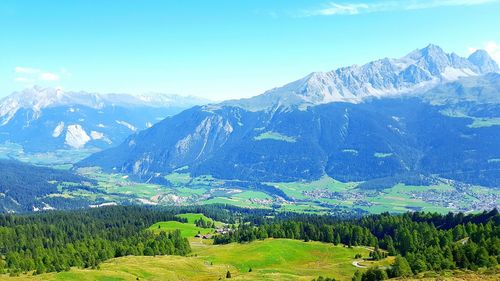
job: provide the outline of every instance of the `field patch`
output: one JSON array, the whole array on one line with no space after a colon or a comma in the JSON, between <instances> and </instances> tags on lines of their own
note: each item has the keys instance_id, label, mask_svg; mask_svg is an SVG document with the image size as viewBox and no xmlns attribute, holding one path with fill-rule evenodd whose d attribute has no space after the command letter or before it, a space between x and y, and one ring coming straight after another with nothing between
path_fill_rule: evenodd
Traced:
<instances>
[{"instance_id":1,"label":"field patch","mask_svg":"<svg viewBox=\"0 0 500 281\"><path fill-rule=\"evenodd\" d=\"M268 139L270 140L283 141L292 143L296 142L296 138L284 135L280 133L271 131L266 132L262 133L261 134L253 138L257 141Z\"/></svg>"},{"instance_id":2,"label":"field patch","mask_svg":"<svg viewBox=\"0 0 500 281\"><path fill-rule=\"evenodd\" d=\"M489 127L494 126L499 126L500 124L500 118L474 118L472 123L468 125L468 127L473 128Z\"/></svg>"},{"instance_id":3,"label":"field patch","mask_svg":"<svg viewBox=\"0 0 500 281\"><path fill-rule=\"evenodd\" d=\"M160 222L156 223L148 228L152 231L158 233L162 231L167 232L171 232L176 230L180 230L183 237L188 238L193 238L199 233L202 235L209 234L213 234L214 230L213 228L202 228L195 225L195 222L200 219L204 220L211 223L215 221L201 214L189 213L176 215L179 217L187 219L189 221L186 223L176 221L172 221ZM223 224L219 222L215 222L215 226L220 226Z\"/></svg>"},{"instance_id":4,"label":"field patch","mask_svg":"<svg viewBox=\"0 0 500 281\"><path fill-rule=\"evenodd\" d=\"M384 158L389 157L393 155L393 153L386 153L376 152L378 153L374 153L374 157L379 158Z\"/></svg>"}]
</instances>

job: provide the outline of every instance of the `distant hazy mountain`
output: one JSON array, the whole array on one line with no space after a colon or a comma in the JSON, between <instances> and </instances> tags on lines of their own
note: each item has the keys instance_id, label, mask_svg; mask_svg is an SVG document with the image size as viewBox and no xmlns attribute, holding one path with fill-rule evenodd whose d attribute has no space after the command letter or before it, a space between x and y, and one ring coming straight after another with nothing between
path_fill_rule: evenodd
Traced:
<instances>
[{"instance_id":1,"label":"distant hazy mountain","mask_svg":"<svg viewBox=\"0 0 500 281\"><path fill-rule=\"evenodd\" d=\"M8 141L22 145L27 152L44 152L59 149L76 149L92 147L105 148L119 144L129 135L149 127L166 117L177 113L195 105L205 104L207 101L199 98L160 94L145 95L109 94L101 94L82 92L66 92L57 89L35 87L14 93L0 100L0 143Z\"/></svg>"},{"instance_id":2,"label":"distant hazy mountain","mask_svg":"<svg viewBox=\"0 0 500 281\"><path fill-rule=\"evenodd\" d=\"M176 169L182 169L195 175L209 174L219 178L261 181L289 181L318 178L325 174L342 181L362 181L393 177L411 179L413 175L436 176L474 184L500 187L500 105L499 101L500 77L497 64L482 50L466 58L444 53L438 46L431 45L423 49L415 51L400 59L384 59L361 66L353 66L326 73L314 73L302 79L253 98L191 108L129 138L119 146L93 155L78 164L82 166L100 166L105 169L129 173L141 177L161 176Z\"/></svg>"}]
</instances>

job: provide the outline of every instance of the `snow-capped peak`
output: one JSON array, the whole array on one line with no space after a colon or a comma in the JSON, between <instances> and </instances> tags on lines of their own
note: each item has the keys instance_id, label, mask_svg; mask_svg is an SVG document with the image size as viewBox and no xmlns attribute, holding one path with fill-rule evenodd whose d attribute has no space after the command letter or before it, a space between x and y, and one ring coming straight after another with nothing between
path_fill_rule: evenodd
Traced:
<instances>
[{"instance_id":1,"label":"snow-capped peak","mask_svg":"<svg viewBox=\"0 0 500 281\"><path fill-rule=\"evenodd\" d=\"M82 92L75 93L69 92L65 92L61 89L49 88L42 88L38 86L34 86L25 90L13 93L0 101L0 116L2 125L6 124L15 114L21 108L34 110L34 118L37 118L43 108L61 105L82 105L94 108L99 108L104 105L104 101L98 94L94 94Z\"/></svg>"},{"instance_id":2,"label":"snow-capped peak","mask_svg":"<svg viewBox=\"0 0 500 281\"><path fill-rule=\"evenodd\" d=\"M483 73L493 72L497 72L499 71L499 67L497 63L493 60L485 50L477 50L469 56L468 59L471 63L477 66L479 70Z\"/></svg>"},{"instance_id":3,"label":"snow-capped peak","mask_svg":"<svg viewBox=\"0 0 500 281\"><path fill-rule=\"evenodd\" d=\"M295 106L322 104L335 101L352 102L359 102L368 97L379 97L391 95L410 93L427 88L442 82L455 80L461 77L474 76L498 71L498 67L485 51L478 51L466 59L453 53L447 54L443 49L436 45L431 44L424 48L415 50L400 59L392 59L386 58L370 62L361 66L355 65L341 68L327 72L314 72L301 79L268 91L261 95L248 99L226 102L254 110L259 110L271 107L296 105Z\"/></svg>"}]
</instances>

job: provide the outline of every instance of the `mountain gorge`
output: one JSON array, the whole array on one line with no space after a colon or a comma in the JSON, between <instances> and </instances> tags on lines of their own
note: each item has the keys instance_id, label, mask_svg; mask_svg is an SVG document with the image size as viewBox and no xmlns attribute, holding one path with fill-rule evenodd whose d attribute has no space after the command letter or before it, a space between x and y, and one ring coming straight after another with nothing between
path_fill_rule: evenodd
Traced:
<instances>
[{"instance_id":1,"label":"mountain gorge","mask_svg":"<svg viewBox=\"0 0 500 281\"><path fill-rule=\"evenodd\" d=\"M217 178L256 181L292 181L317 179L324 175L343 181L376 181L398 177L410 183L441 178L471 184L498 187L500 175L500 105L499 101L500 83L497 64L481 49L467 58L445 53L439 46L430 45L399 59L384 59L359 66L346 67L325 73L313 73L301 79L253 98L195 107L165 119L152 127L131 136L118 146L95 154L80 162L77 166L99 166L108 171L127 173L146 180L176 171L185 171L195 175L211 175Z\"/></svg>"}]
</instances>

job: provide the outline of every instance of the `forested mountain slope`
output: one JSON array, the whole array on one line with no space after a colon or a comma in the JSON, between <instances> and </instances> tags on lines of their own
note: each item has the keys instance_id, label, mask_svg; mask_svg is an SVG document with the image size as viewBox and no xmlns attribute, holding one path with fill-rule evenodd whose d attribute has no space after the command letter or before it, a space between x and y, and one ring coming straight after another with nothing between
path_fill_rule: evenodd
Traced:
<instances>
[{"instance_id":1,"label":"forested mountain slope","mask_svg":"<svg viewBox=\"0 0 500 281\"><path fill-rule=\"evenodd\" d=\"M70 183L74 189L86 189L95 181L76 175L69 171L53 169L25 164L17 161L0 159L0 212L27 211L49 210L55 208L59 209L83 207L88 206L89 202L82 200L72 200L71 198L51 197L49 195L59 193L58 185L65 183Z\"/></svg>"},{"instance_id":2,"label":"forested mountain slope","mask_svg":"<svg viewBox=\"0 0 500 281\"><path fill-rule=\"evenodd\" d=\"M497 65L481 52L467 59L444 53L439 47L431 46L418 50L399 60L381 60L359 67L338 70L320 79L314 76L250 99L192 108L162 121L151 128L133 135L118 146L91 156L80 162L78 166L100 166L106 170L127 173L146 180L152 177L161 177L175 170L182 170L197 175L207 174L218 178L260 181L292 181L318 179L324 174L341 181L362 181L398 177L413 185L415 180L424 183L438 177L466 183L494 187L500 186L500 143L496 140L500 139L500 76ZM354 99L337 99L327 95L341 95L347 84ZM395 73L409 79L402 81ZM424 80L422 72L431 76ZM341 83L334 77L343 77Z\"/></svg>"}]
</instances>

